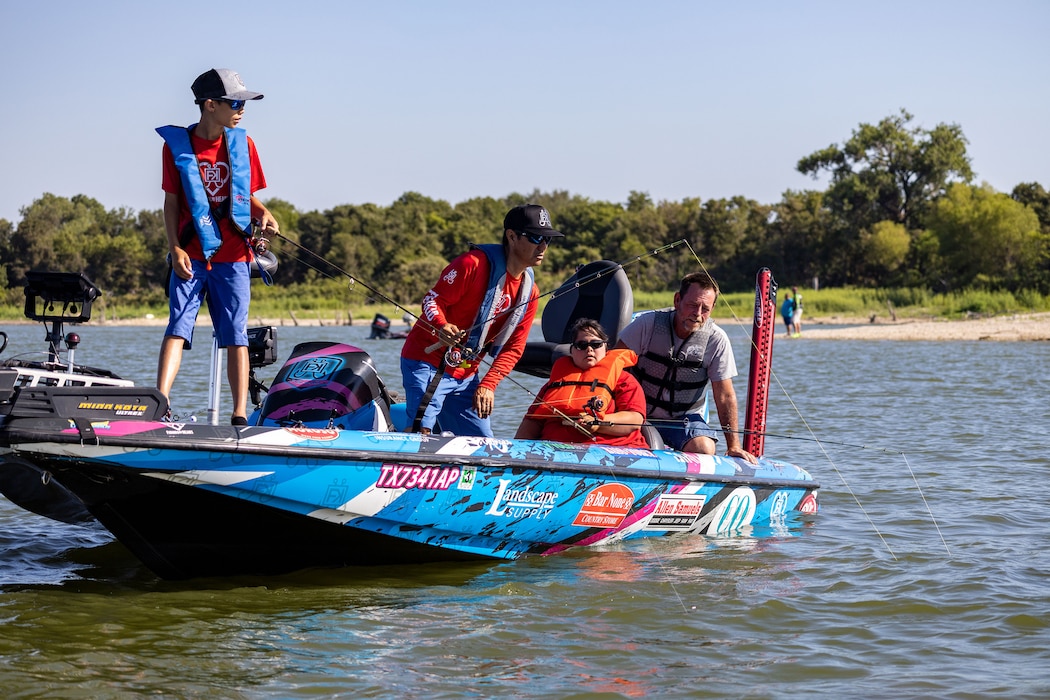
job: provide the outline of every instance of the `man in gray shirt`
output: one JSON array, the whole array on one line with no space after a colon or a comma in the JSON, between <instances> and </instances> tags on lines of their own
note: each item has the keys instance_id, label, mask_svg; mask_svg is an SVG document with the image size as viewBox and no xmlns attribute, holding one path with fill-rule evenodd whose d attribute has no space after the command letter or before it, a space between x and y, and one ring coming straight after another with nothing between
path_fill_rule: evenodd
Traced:
<instances>
[{"instance_id":1,"label":"man in gray shirt","mask_svg":"<svg viewBox=\"0 0 1050 700\"><path fill-rule=\"evenodd\" d=\"M648 419L659 431L666 445L683 451L710 454L716 454L717 431L709 426L701 413L707 384L710 383L717 413L727 444L726 455L756 463L756 457L743 449L738 429L737 400L732 380L737 373L734 355L727 334L709 318L720 290L715 280L704 271L686 275L674 297L674 308L642 314L620 332L618 345L632 350L640 357L634 371L646 395Z\"/></svg>"}]
</instances>

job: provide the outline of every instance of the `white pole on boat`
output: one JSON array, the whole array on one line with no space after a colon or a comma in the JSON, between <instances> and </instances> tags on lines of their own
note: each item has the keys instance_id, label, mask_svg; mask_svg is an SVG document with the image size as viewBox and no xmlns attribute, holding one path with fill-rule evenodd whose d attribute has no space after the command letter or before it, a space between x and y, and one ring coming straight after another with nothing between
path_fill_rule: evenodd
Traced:
<instances>
[{"instance_id":1,"label":"white pole on boat","mask_svg":"<svg viewBox=\"0 0 1050 700\"><path fill-rule=\"evenodd\" d=\"M213 337L209 383L208 423L211 425L218 425L219 405L220 398L219 396L221 376L221 369L220 360L221 350L218 343L217 335L213 331Z\"/></svg>"}]
</instances>

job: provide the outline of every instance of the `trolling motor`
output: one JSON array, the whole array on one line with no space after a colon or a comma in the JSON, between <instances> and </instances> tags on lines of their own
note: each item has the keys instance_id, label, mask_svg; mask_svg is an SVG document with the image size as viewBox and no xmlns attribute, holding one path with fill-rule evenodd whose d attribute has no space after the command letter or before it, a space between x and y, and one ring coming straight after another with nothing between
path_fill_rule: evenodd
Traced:
<instances>
[{"instance_id":1,"label":"trolling motor","mask_svg":"<svg viewBox=\"0 0 1050 700\"><path fill-rule=\"evenodd\" d=\"M101 291L81 273L68 273L29 271L27 275L27 283L24 290L26 299L24 313L27 318L52 324L45 339L49 345L48 363L57 364L59 360L58 349L63 340L63 323L83 323L90 319L92 302L101 295ZM70 333L73 342L70 347L69 370L73 370L73 351L80 341L78 334Z\"/></svg>"},{"instance_id":2,"label":"trolling motor","mask_svg":"<svg viewBox=\"0 0 1050 700\"><path fill-rule=\"evenodd\" d=\"M255 369L267 366L276 362L277 357L276 334L276 327L269 326L248 328L249 368L249 389L251 402L255 407L259 407L262 401L261 394L268 391L267 387L258 380L255 373Z\"/></svg>"},{"instance_id":3,"label":"trolling motor","mask_svg":"<svg viewBox=\"0 0 1050 700\"><path fill-rule=\"evenodd\" d=\"M80 324L90 320L92 302L103 294L92 282L81 273L31 271L26 274L27 280L24 290L26 300L24 310L25 318L51 324L45 339L48 344L48 358L46 363L24 363L13 361L5 363L12 366L29 366L35 364L42 369L57 370L62 368L59 353L63 340L68 350L66 372L71 375L80 372L93 377L93 383L131 384L110 371L91 367L76 366L74 360L75 352L81 341L79 334L73 332L63 335L65 323Z\"/></svg>"}]
</instances>

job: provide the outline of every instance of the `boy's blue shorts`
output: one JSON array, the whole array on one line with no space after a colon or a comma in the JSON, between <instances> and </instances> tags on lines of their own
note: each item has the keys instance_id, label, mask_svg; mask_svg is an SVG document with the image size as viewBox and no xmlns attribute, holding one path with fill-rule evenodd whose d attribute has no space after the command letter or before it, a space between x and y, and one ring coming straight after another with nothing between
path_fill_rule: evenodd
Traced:
<instances>
[{"instance_id":1,"label":"boy's blue shorts","mask_svg":"<svg viewBox=\"0 0 1050 700\"><path fill-rule=\"evenodd\" d=\"M193 276L187 281L172 273L169 285L169 321L165 335L184 338L186 348L192 347L193 331L201 304L206 295L208 306L219 347L248 346L247 327L250 299L250 266L247 262L229 263L212 263L210 271L205 261L192 260Z\"/></svg>"}]
</instances>

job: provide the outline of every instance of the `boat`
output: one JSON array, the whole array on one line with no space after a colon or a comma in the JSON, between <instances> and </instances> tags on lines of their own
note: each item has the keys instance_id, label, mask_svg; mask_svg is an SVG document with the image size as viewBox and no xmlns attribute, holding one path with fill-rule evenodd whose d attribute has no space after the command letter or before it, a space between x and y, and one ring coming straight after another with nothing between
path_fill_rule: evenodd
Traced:
<instances>
[{"instance_id":1,"label":"boat","mask_svg":"<svg viewBox=\"0 0 1050 700\"><path fill-rule=\"evenodd\" d=\"M391 331L391 319L380 313L376 313L370 327L370 331L369 340L404 339L408 337L408 330L402 331ZM410 331L414 319L406 313L402 320Z\"/></svg>"},{"instance_id":2,"label":"boat","mask_svg":"<svg viewBox=\"0 0 1050 700\"><path fill-rule=\"evenodd\" d=\"M763 455L755 466L741 459L676 452L654 444L648 449L405 432L405 406L394 403L366 350L345 343L318 341L298 344L287 357L245 427L166 420L167 401L157 389L134 386L115 375L74 364L72 345L63 363L58 348L64 322L85 323L99 290L81 274L37 273L27 286L26 316L51 324L49 358L33 367L0 362L0 491L21 507L60 521L102 526L159 577L167 579L244 575L277 575L307 568L509 559L649 537L733 534L761 525L779 525L800 513L816 513L819 485L803 467ZM252 371L278 359L273 333L253 328L250 351ZM586 298L554 295L547 306L564 324L589 311ZM529 351L531 357L556 354L563 335ZM755 300L775 309L775 287L770 278ZM599 283L616 293L616 274ZM771 322L760 328L756 312L756 332L772 334Z\"/></svg>"}]
</instances>

